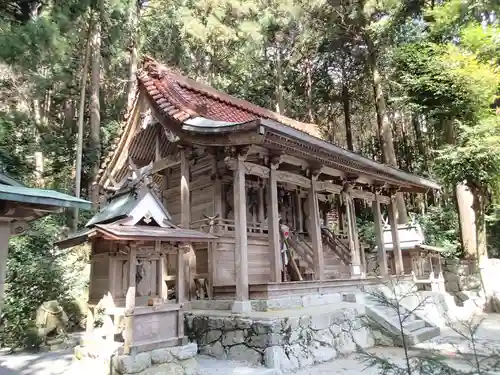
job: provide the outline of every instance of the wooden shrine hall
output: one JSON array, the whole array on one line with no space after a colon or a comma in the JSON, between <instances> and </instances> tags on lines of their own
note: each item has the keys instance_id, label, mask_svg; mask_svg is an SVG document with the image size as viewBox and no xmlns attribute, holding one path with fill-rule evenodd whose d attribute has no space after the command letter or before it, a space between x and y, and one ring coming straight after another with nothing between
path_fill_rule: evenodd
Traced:
<instances>
[{"instance_id":1,"label":"wooden shrine hall","mask_svg":"<svg viewBox=\"0 0 500 375\"><path fill-rule=\"evenodd\" d=\"M339 287L352 280L368 280L366 261L358 236L354 198L371 202L375 219L379 271L382 276L404 272L396 221L395 193L400 192L422 193L439 187L436 183L376 162L322 140L315 125L298 122L218 91L207 85L191 80L147 57L138 73L138 87L136 99L109 154L105 159L96 182L102 203L113 192L120 188L120 183L132 171L149 166L163 204L168 210L173 224L181 228L208 232L216 237L215 241L193 243L184 258L187 298L192 300L200 298L233 300L233 311L248 311L250 300ZM382 205L387 205L393 241L394 267L388 267L383 238ZM328 212L331 202L339 202L342 208L335 231L331 229Z\"/></svg>"}]
</instances>

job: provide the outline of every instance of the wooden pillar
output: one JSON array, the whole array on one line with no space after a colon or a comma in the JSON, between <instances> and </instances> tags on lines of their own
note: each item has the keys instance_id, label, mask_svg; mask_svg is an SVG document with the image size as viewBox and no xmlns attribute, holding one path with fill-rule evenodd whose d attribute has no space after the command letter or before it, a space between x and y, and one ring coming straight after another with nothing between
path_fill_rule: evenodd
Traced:
<instances>
[{"instance_id":1,"label":"wooden pillar","mask_svg":"<svg viewBox=\"0 0 500 375\"><path fill-rule=\"evenodd\" d=\"M351 257L351 277L361 277L361 271L359 249L359 240L357 237L358 235L356 225L356 220L354 207L352 198L349 192L342 192L346 209L346 220L348 228L348 234L349 246Z\"/></svg>"},{"instance_id":2,"label":"wooden pillar","mask_svg":"<svg viewBox=\"0 0 500 375\"><path fill-rule=\"evenodd\" d=\"M304 218L301 195L299 190L296 190L295 192L297 208L296 213L297 211L297 226L296 230L299 232L303 232L304 230Z\"/></svg>"},{"instance_id":3,"label":"wooden pillar","mask_svg":"<svg viewBox=\"0 0 500 375\"><path fill-rule=\"evenodd\" d=\"M218 169L218 159L215 153L212 160L212 178L214 182L213 189L213 217L218 215L221 219L223 215L222 198L222 183ZM210 242L208 245L208 295L209 299L213 299L213 294L214 280L217 261L217 249L218 245L217 242ZM218 232L219 230L218 226L214 222L214 228L209 228L209 232Z\"/></svg>"},{"instance_id":4,"label":"wooden pillar","mask_svg":"<svg viewBox=\"0 0 500 375\"><path fill-rule=\"evenodd\" d=\"M178 336L181 342L179 343L182 345L186 343L186 340L184 336L184 308L185 298L186 294L184 289L186 284L178 281L184 279L185 275L184 276L185 266L184 268L185 260L185 253L191 251L192 247L188 244L183 244L178 247L177 254L176 291L176 300L179 305L180 309L178 310L177 329Z\"/></svg>"},{"instance_id":5,"label":"wooden pillar","mask_svg":"<svg viewBox=\"0 0 500 375\"><path fill-rule=\"evenodd\" d=\"M128 259L128 289L127 289L125 305L126 309L135 309L136 285L136 266L137 258L136 260L137 249L137 245L132 243L129 247L130 249Z\"/></svg>"},{"instance_id":6,"label":"wooden pillar","mask_svg":"<svg viewBox=\"0 0 500 375\"><path fill-rule=\"evenodd\" d=\"M276 282L281 282L281 275L282 269L281 260L280 227L279 223L277 181L277 172L278 164L271 164L268 188L269 195L268 202L269 200L268 211L268 230L270 253L271 275L271 281Z\"/></svg>"},{"instance_id":7,"label":"wooden pillar","mask_svg":"<svg viewBox=\"0 0 500 375\"><path fill-rule=\"evenodd\" d=\"M180 158L181 162L180 166L181 178L180 184L181 192L181 227L188 229L190 228L191 214L190 190L189 186L190 182L190 170L188 157L186 149L180 149ZM196 286L194 282L194 278L196 273L196 256L192 246L190 243L190 251L185 254L185 280L186 286L185 291L190 299L194 299L196 295Z\"/></svg>"},{"instance_id":8,"label":"wooden pillar","mask_svg":"<svg viewBox=\"0 0 500 375\"><path fill-rule=\"evenodd\" d=\"M234 172L234 206L235 228L235 264L236 298L233 305L233 312L244 312L252 310L249 300L248 281L248 247L247 232L246 197L244 157L238 154L236 168Z\"/></svg>"},{"instance_id":9,"label":"wooden pillar","mask_svg":"<svg viewBox=\"0 0 500 375\"><path fill-rule=\"evenodd\" d=\"M313 265L316 280L325 280L324 263L323 250L321 233L321 229L319 207L317 194L315 188L315 183L316 179L313 175L311 182L311 187L308 194L309 215L310 221L310 233L312 244L314 250Z\"/></svg>"},{"instance_id":10,"label":"wooden pillar","mask_svg":"<svg viewBox=\"0 0 500 375\"><path fill-rule=\"evenodd\" d=\"M388 268L387 259L383 237L383 227L380 203L377 195L375 195L375 199L372 203L372 207L374 219L375 232L377 248L377 261L379 265L380 271L380 276L384 277L388 275Z\"/></svg>"},{"instance_id":11,"label":"wooden pillar","mask_svg":"<svg viewBox=\"0 0 500 375\"><path fill-rule=\"evenodd\" d=\"M161 253L161 241L155 241L155 253L160 256L157 262L156 272L157 282L157 293L159 297L165 301L168 299L168 290L167 286L165 282L165 277L167 276L166 261L164 254Z\"/></svg>"},{"instance_id":12,"label":"wooden pillar","mask_svg":"<svg viewBox=\"0 0 500 375\"><path fill-rule=\"evenodd\" d=\"M262 224L265 220L265 212L264 208L265 202L264 192L265 186L263 182L263 181L259 184L258 195L258 202L259 200L258 207L258 222Z\"/></svg>"},{"instance_id":13,"label":"wooden pillar","mask_svg":"<svg viewBox=\"0 0 500 375\"><path fill-rule=\"evenodd\" d=\"M130 347L133 343L134 321L134 313L136 294L136 263L137 245L133 243L129 245L130 249L128 259L128 287L126 295L125 304L125 328L123 336L124 338L124 354L133 354Z\"/></svg>"},{"instance_id":14,"label":"wooden pillar","mask_svg":"<svg viewBox=\"0 0 500 375\"><path fill-rule=\"evenodd\" d=\"M0 313L2 307L4 296L5 286L6 268L8 253L8 247L10 235L10 224L5 222L0 222Z\"/></svg>"},{"instance_id":15,"label":"wooden pillar","mask_svg":"<svg viewBox=\"0 0 500 375\"><path fill-rule=\"evenodd\" d=\"M395 274L400 276L404 272L402 255L399 237L397 219L397 212L396 201L395 197L391 197L390 203L388 207L389 215L389 220L391 228L392 239L395 269Z\"/></svg>"}]
</instances>

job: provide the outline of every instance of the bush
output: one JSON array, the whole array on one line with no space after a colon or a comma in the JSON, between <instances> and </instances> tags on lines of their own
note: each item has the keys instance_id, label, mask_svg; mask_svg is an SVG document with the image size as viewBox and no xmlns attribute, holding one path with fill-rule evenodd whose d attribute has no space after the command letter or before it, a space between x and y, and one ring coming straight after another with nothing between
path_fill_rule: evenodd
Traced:
<instances>
[{"instance_id":1,"label":"bush","mask_svg":"<svg viewBox=\"0 0 500 375\"><path fill-rule=\"evenodd\" d=\"M75 270L82 269L82 262L66 262L67 255L56 254L53 245L59 232L60 225L55 217L46 217L33 223L31 229L24 235L11 239L9 246L9 252L7 266L5 304L0 317L0 346L15 348L20 347L34 347L41 343L36 338L34 327L34 319L37 309L43 302L51 300L58 300L64 308L68 310L68 315L72 320L79 319L77 309L71 308L74 298Z\"/></svg>"}]
</instances>

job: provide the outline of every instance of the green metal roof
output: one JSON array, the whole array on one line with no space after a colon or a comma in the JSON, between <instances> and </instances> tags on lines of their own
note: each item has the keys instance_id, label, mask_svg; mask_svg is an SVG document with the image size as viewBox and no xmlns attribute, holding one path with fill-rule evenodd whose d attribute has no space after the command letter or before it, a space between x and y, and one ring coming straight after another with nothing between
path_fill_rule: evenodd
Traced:
<instances>
[{"instance_id":1,"label":"green metal roof","mask_svg":"<svg viewBox=\"0 0 500 375\"><path fill-rule=\"evenodd\" d=\"M16 202L69 208L76 208L90 210L91 208L91 202L52 190L47 190L35 188L31 188L22 186L13 186L0 184L0 200L12 201Z\"/></svg>"},{"instance_id":2,"label":"green metal roof","mask_svg":"<svg viewBox=\"0 0 500 375\"><path fill-rule=\"evenodd\" d=\"M22 183L16 180L4 173L0 173L0 184L2 184L14 186L24 186Z\"/></svg>"},{"instance_id":3,"label":"green metal roof","mask_svg":"<svg viewBox=\"0 0 500 375\"><path fill-rule=\"evenodd\" d=\"M122 195L114 199L105 206L102 210L92 217L89 221L85 226L90 227L96 224L101 223L105 223L111 221L120 219L128 216L128 215L137 204L136 194L132 191Z\"/></svg>"}]
</instances>

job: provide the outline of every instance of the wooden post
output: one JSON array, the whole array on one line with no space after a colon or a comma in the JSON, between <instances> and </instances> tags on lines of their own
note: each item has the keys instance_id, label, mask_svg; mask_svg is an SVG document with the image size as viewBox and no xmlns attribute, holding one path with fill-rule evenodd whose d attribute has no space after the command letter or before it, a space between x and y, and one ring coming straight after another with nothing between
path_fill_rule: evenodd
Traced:
<instances>
[{"instance_id":1,"label":"wooden post","mask_svg":"<svg viewBox=\"0 0 500 375\"><path fill-rule=\"evenodd\" d=\"M391 228L392 239L395 269L395 274L400 275L404 273L402 254L401 249L398 230L397 217L396 197L391 197L390 203L388 207L389 215L389 220Z\"/></svg>"},{"instance_id":2,"label":"wooden post","mask_svg":"<svg viewBox=\"0 0 500 375\"><path fill-rule=\"evenodd\" d=\"M264 223L265 219L265 213L264 206L265 202L264 193L264 183L262 182L259 184L258 195L259 202L258 207L258 221L260 224ZM262 229L262 224L261 227Z\"/></svg>"},{"instance_id":3,"label":"wooden post","mask_svg":"<svg viewBox=\"0 0 500 375\"><path fill-rule=\"evenodd\" d=\"M190 172L189 161L187 155L187 151L181 148L180 153L181 166L180 164L181 174L181 220L181 227L188 229L190 228L191 215L190 192L189 183L190 185ZM190 243L190 251L185 254L185 280L186 286L185 291L189 299L193 299L196 295L196 286L194 282L194 278L196 273L196 256L192 246Z\"/></svg>"},{"instance_id":4,"label":"wooden post","mask_svg":"<svg viewBox=\"0 0 500 375\"><path fill-rule=\"evenodd\" d=\"M218 169L218 162L217 155L214 153L212 163L212 177L214 181L213 196L213 216L219 215L219 218L222 218L222 183ZM214 279L216 267L217 259L217 254L216 254L218 245L217 242L212 242L208 244L208 295L209 299L213 299L213 295ZM218 226L214 222L215 226L213 228L209 228L209 232L218 232L219 230Z\"/></svg>"},{"instance_id":5,"label":"wooden post","mask_svg":"<svg viewBox=\"0 0 500 375\"><path fill-rule=\"evenodd\" d=\"M296 190L295 192L297 208L297 226L296 230L299 232L303 232L304 230L304 224L303 226L304 220L303 211L301 194L299 190Z\"/></svg>"},{"instance_id":6,"label":"wooden post","mask_svg":"<svg viewBox=\"0 0 500 375\"><path fill-rule=\"evenodd\" d=\"M387 259L383 237L383 226L381 212L380 204L378 199L378 195L375 195L375 200L372 201L372 207L374 219L375 229L376 242L377 246L377 259L380 269L380 276L384 277L388 275L388 268Z\"/></svg>"},{"instance_id":7,"label":"wooden post","mask_svg":"<svg viewBox=\"0 0 500 375\"><path fill-rule=\"evenodd\" d=\"M129 280L127 292L126 297L126 304L125 302L126 309L135 309L136 283L136 264L137 244L130 244L129 248L130 248L128 259L128 274Z\"/></svg>"},{"instance_id":8,"label":"wooden post","mask_svg":"<svg viewBox=\"0 0 500 375\"><path fill-rule=\"evenodd\" d=\"M181 281L184 280L185 262L185 252L189 251L193 248L188 244L183 244L178 247L177 255L176 290L176 298L180 308L178 312L177 331L180 342L181 345L185 344L186 340L184 336L184 313L185 291L184 289L186 284Z\"/></svg>"},{"instance_id":9,"label":"wooden post","mask_svg":"<svg viewBox=\"0 0 500 375\"><path fill-rule=\"evenodd\" d=\"M246 199L245 170L244 163L245 157L238 155L236 168L234 172L234 207L235 229L235 270L236 292L236 299L234 302L232 310L237 313L245 312L251 310L251 306L249 301L248 280L248 247L247 230Z\"/></svg>"},{"instance_id":10,"label":"wooden post","mask_svg":"<svg viewBox=\"0 0 500 375\"><path fill-rule=\"evenodd\" d=\"M323 280L325 279L323 250L321 232L320 217L318 199L315 187L316 176L313 175L311 183L311 188L309 189L308 200L309 210L310 226L309 230L314 251L313 262L314 271L316 280Z\"/></svg>"},{"instance_id":11,"label":"wooden post","mask_svg":"<svg viewBox=\"0 0 500 375\"><path fill-rule=\"evenodd\" d=\"M10 224L6 222L0 222L0 313L2 307L4 295L5 286L6 268L8 253L8 247L11 229L10 228Z\"/></svg>"},{"instance_id":12,"label":"wooden post","mask_svg":"<svg viewBox=\"0 0 500 375\"><path fill-rule=\"evenodd\" d=\"M271 275L271 281L276 282L281 282L281 273L283 269L281 263L280 225L279 224L277 181L277 172L278 164L271 164L268 188L269 195L268 218L268 230L270 253Z\"/></svg>"},{"instance_id":13,"label":"wooden post","mask_svg":"<svg viewBox=\"0 0 500 375\"><path fill-rule=\"evenodd\" d=\"M351 256L351 277L357 277L361 276L361 272L359 250L359 241L357 237L356 220L354 207L353 203L352 198L348 191L341 194L343 194L346 210L346 220L348 228L348 233L349 245Z\"/></svg>"},{"instance_id":14,"label":"wooden post","mask_svg":"<svg viewBox=\"0 0 500 375\"><path fill-rule=\"evenodd\" d=\"M128 277L129 277L125 303L125 328L123 336L124 338L124 354L132 354L130 346L133 344L134 318L133 316L134 314L136 291L136 262L137 246L135 243L131 243L129 247L130 249L128 259Z\"/></svg>"}]
</instances>

